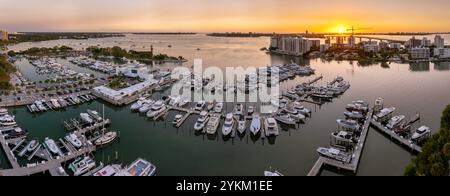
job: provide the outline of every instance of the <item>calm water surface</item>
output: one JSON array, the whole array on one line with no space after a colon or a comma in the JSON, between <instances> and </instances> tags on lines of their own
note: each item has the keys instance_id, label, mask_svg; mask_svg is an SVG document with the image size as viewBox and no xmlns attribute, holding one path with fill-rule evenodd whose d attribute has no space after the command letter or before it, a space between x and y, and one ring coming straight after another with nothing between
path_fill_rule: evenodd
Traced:
<instances>
[{"instance_id":1,"label":"calm water surface","mask_svg":"<svg viewBox=\"0 0 450 196\"><path fill-rule=\"evenodd\" d=\"M298 128L285 130L273 141L253 140L247 136L224 141L221 136L213 138L195 134L192 128L197 117L193 116L179 129L173 128L171 122L176 113L170 113L166 121L155 122L131 112L128 107L115 107L105 104L105 113L112 121L112 129L120 131L121 140L113 145L96 153L96 160L107 162L115 157L115 152L118 152L120 162L129 163L138 157L146 158L157 165L159 175L260 175L271 166L277 169L286 175L306 175L318 157L315 150L320 146L329 145L330 134L337 129L336 119L342 118L345 105L354 100L362 99L373 103L376 98L381 97L385 98L385 105L397 107L396 114L413 115L418 112L423 116L419 124L429 125L433 130L438 130L440 116L443 109L450 101L450 78L449 63L412 65L392 63L387 65L358 66L356 62L341 61L323 62L319 60L308 61L296 58L272 56L258 50L269 45L269 38L218 38L201 35L178 36L130 35L123 38L113 38L85 40L63 40L35 43L23 43L9 48L16 50L22 50L32 46L47 47L58 45L68 45L72 47L81 48L99 44L105 46L119 45L125 48L148 50L152 44L156 51L176 56L184 56L190 61L182 66L191 67L194 58L202 58L205 65L222 67L231 66L262 66L270 64L286 63L292 60L302 64L309 64L316 69L316 74L324 74L324 80L318 83L323 84L339 75L343 76L352 86L344 95L330 103L320 107L308 104L304 104L313 110L312 118ZM405 167L413 155L371 128L357 175L402 175ZM35 115L30 114L24 107L10 109L21 126L30 130L30 136L42 139L48 136L55 138L63 137L65 133L62 122L88 109L94 109L101 111L103 102L93 102L61 111ZM282 89L286 89L316 76L310 76L289 81L282 84ZM341 173L328 168L321 175L340 175ZM4 157L1 156L2 167L6 167ZM232 111L232 104L227 104L227 110ZM165 67L174 65L161 65ZM168 48L169 43L173 48Z\"/></svg>"}]
</instances>

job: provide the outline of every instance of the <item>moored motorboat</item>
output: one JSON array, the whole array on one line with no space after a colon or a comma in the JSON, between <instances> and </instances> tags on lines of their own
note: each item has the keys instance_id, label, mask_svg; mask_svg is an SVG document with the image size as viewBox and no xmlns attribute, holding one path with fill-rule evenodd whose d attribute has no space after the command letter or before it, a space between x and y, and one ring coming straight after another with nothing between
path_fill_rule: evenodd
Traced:
<instances>
[{"instance_id":1,"label":"moored motorboat","mask_svg":"<svg viewBox=\"0 0 450 196\"><path fill-rule=\"evenodd\" d=\"M238 127L237 129L240 134L241 134L245 133L246 129L246 121L244 117L240 117L239 119L238 117Z\"/></svg>"},{"instance_id":2,"label":"moored motorboat","mask_svg":"<svg viewBox=\"0 0 450 196\"><path fill-rule=\"evenodd\" d=\"M360 129L360 125L356 121L352 120L348 120L338 119L337 122L341 128L342 127L345 130L358 131Z\"/></svg>"},{"instance_id":3,"label":"moored motorboat","mask_svg":"<svg viewBox=\"0 0 450 196\"><path fill-rule=\"evenodd\" d=\"M220 123L220 115L216 114L212 114L209 120L207 125L206 126L206 133L211 135L216 134L218 128Z\"/></svg>"},{"instance_id":4,"label":"moored motorboat","mask_svg":"<svg viewBox=\"0 0 450 196\"><path fill-rule=\"evenodd\" d=\"M96 166L95 161L90 158L91 157L86 156L85 157L81 157L76 160L69 165L69 167L72 171L74 174L74 176L79 176L87 172L92 169Z\"/></svg>"},{"instance_id":5,"label":"moored motorboat","mask_svg":"<svg viewBox=\"0 0 450 196\"><path fill-rule=\"evenodd\" d=\"M255 113L252 117L252 121L250 126L250 130L253 135L257 135L260 132L261 128L261 119L259 114Z\"/></svg>"},{"instance_id":6,"label":"moored motorboat","mask_svg":"<svg viewBox=\"0 0 450 196\"><path fill-rule=\"evenodd\" d=\"M274 118L267 118L264 123L264 127L266 136L278 136L279 134L279 130L277 122Z\"/></svg>"},{"instance_id":7,"label":"moored motorboat","mask_svg":"<svg viewBox=\"0 0 450 196\"><path fill-rule=\"evenodd\" d=\"M416 142L417 142L425 138L431 134L431 129L428 127L426 126L422 126L418 128L414 133L411 138L411 141Z\"/></svg>"},{"instance_id":8,"label":"moored motorboat","mask_svg":"<svg viewBox=\"0 0 450 196\"><path fill-rule=\"evenodd\" d=\"M49 138L46 138L44 142L45 147L52 153L55 154L59 155L58 154L60 153L60 149L57 146L54 140Z\"/></svg>"},{"instance_id":9,"label":"moored motorboat","mask_svg":"<svg viewBox=\"0 0 450 196\"><path fill-rule=\"evenodd\" d=\"M209 119L209 115L207 111L202 111L200 114L200 115L194 126L194 130L196 131L200 131L204 129L205 126Z\"/></svg>"},{"instance_id":10,"label":"moored motorboat","mask_svg":"<svg viewBox=\"0 0 450 196\"><path fill-rule=\"evenodd\" d=\"M223 109L223 102L220 102L216 103L214 108L214 112L218 113L222 113Z\"/></svg>"},{"instance_id":11,"label":"moored motorboat","mask_svg":"<svg viewBox=\"0 0 450 196\"><path fill-rule=\"evenodd\" d=\"M73 146L77 148L81 148L82 147L82 143L76 135L72 133L72 134L67 135L65 138L68 142L70 142Z\"/></svg>"},{"instance_id":12,"label":"moored motorboat","mask_svg":"<svg viewBox=\"0 0 450 196\"><path fill-rule=\"evenodd\" d=\"M88 113L80 113L80 117L83 122L88 124L92 124L93 122L93 120Z\"/></svg>"},{"instance_id":13,"label":"moored motorboat","mask_svg":"<svg viewBox=\"0 0 450 196\"><path fill-rule=\"evenodd\" d=\"M338 149L334 148L325 148L321 147L317 149L317 151L319 154L321 156L339 161L346 163L350 162L351 158L352 157L348 154Z\"/></svg>"},{"instance_id":14,"label":"moored motorboat","mask_svg":"<svg viewBox=\"0 0 450 196\"><path fill-rule=\"evenodd\" d=\"M389 120L388 124L386 126L387 128L392 130L393 129L397 129L400 124L401 123L405 120L406 116L404 115L398 115L400 116L395 116Z\"/></svg>"},{"instance_id":15,"label":"moored motorboat","mask_svg":"<svg viewBox=\"0 0 450 196\"><path fill-rule=\"evenodd\" d=\"M223 136L227 136L231 134L231 133L235 127L235 122L234 117L232 113L228 113L230 114L227 114L222 130L222 132Z\"/></svg>"}]
</instances>

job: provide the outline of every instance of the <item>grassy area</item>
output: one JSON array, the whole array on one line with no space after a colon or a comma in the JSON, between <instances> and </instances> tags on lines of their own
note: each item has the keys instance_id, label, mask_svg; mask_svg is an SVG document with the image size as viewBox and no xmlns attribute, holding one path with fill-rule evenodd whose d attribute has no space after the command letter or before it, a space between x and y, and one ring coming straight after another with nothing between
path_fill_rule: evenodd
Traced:
<instances>
[{"instance_id":1,"label":"grassy area","mask_svg":"<svg viewBox=\"0 0 450 196\"><path fill-rule=\"evenodd\" d=\"M115 76L108 85L110 88L115 89L120 89L125 88L129 86L129 84L126 80L124 76Z\"/></svg>"},{"instance_id":2,"label":"grassy area","mask_svg":"<svg viewBox=\"0 0 450 196\"><path fill-rule=\"evenodd\" d=\"M10 82L10 74L16 71L16 68L8 62L7 57L4 55L0 55L0 90L12 90L13 88L13 87Z\"/></svg>"},{"instance_id":3,"label":"grassy area","mask_svg":"<svg viewBox=\"0 0 450 196\"><path fill-rule=\"evenodd\" d=\"M123 58L123 57L134 60L145 61L150 61L155 60L155 61L176 60L183 60L183 57L172 57L165 54L159 54L155 55L150 51L136 51L132 50L128 51L117 46L110 48L90 47L86 49L87 51L91 52L94 56L98 57L99 56L112 56L116 58Z\"/></svg>"},{"instance_id":4,"label":"grassy area","mask_svg":"<svg viewBox=\"0 0 450 196\"><path fill-rule=\"evenodd\" d=\"M441 127L440 131L432 136L424 145L420 154L414 159L410 163L405 170L405 176L448 176L449 174L450 147L450 104L444 111L441 120Z\"/></svg>"}]
</instances>

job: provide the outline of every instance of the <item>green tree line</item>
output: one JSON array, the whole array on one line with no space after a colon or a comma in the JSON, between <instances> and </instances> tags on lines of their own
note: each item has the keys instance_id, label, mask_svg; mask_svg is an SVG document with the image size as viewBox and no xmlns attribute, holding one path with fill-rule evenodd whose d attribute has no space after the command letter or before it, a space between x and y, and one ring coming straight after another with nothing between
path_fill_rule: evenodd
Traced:
<instances>
[{"instance_id":1,"label":"green tree line","mask_svg":"<svg viewBox=\"0 0 450 196\"><path fill-rule=\"evenodd\" d=\"M429 139L426 142L422 148L422 153L418 154L416 158L412 160L405 170L405 176L449 176L450 146L450 105L448 105L444 111L442 115L441 122L441 128L439 132L435 134Z\"/></svg>"}]
</instances>

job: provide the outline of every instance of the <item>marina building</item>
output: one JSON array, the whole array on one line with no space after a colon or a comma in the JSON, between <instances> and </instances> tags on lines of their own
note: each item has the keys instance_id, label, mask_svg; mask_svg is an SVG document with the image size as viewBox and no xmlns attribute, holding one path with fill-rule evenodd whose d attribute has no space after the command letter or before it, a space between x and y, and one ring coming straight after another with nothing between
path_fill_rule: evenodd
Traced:
<instances>
[{"instance_id":1,"label":"marina building","mask_svg":"<svg viewBox=\"0 0 450 196\"><path fill-rule=\"evenodd\" d=\"M0 31L0 40L4 41L8 41L9 40L8 37L9 36L7 31L1 30Z\"/></svg>"},{"instance_id":2,"label":"marina building","mask_svg":"<svg viewBox=\"0 0 450 196\"><path fill-rule=\"evenodd\" d=\"M99 86L94 88L94 94L98 96L106 101L113 103L120 103L125 99L128 97L131 97L141 92L143 92L150 88L152 86L158 83L158 81L153 79L150 79L145 81L129 87L123 89L117 90L112 89L106 86Z\"/></svg>"},{"instance_id":3,"label":"marina building","mask_svg":"<svg viewBox=\"0 0 450 196\"><path fill-rule=\"evenodd\" d=\"M434 48L433 52L433 56L437 58L450 58L450 48Z\"/></svg>"},{"instance_id":4,"label":"marina building","mask_svg":"<svg viewBox=\"0 0 450 196\"><path fill-rule=\"evenodd\" d=\"M117 75L122 74L126 76L126 77L135 78L148 79L149 77L149 70L147 66L143 64L125 64L127 65L123 65L117 68L116 69L116 73Z\"/></svg>"},{"instance_id":5,"label":"marina building","mask_svg":"<svg viewBox=\"0 0 450 196\"><path fill-rule=\"evenodd\" d=\"M413 59L429 59L430 57L430 49L428 48L419 47L415 47L410 49L411 57Z\"/></svg>"},{"instance_id":6,"label":"marina building","mask_svg":"<svg viewBox=\"0 0 450 196\"><path fill-rule=\"evenodd\" d=\"M437 35L436 35L434 39L434 44L436 47L437 48L444 48L445 44L445 42L444 38L441 37L443 36Z\"/></svg>"}]
</instances>

